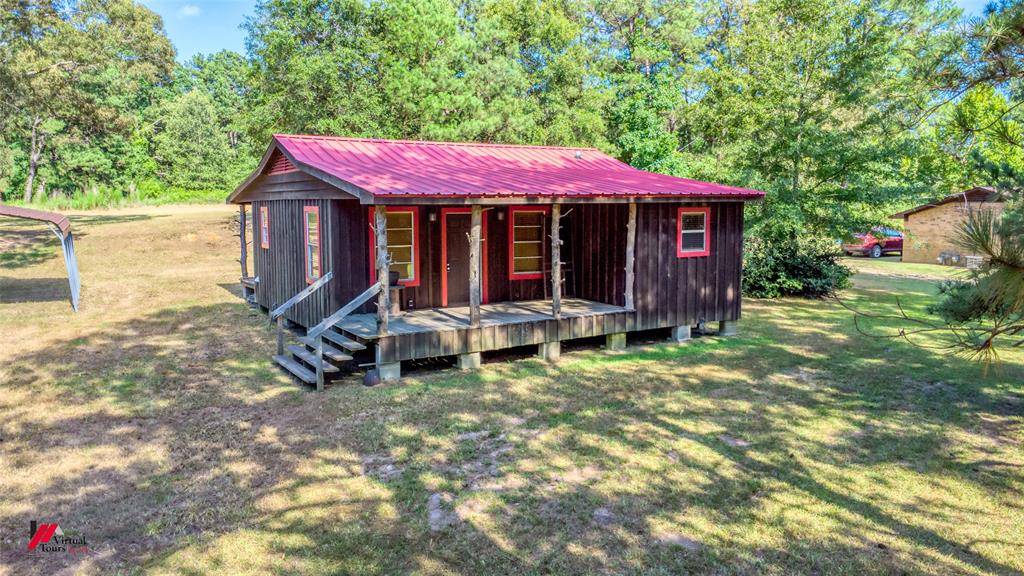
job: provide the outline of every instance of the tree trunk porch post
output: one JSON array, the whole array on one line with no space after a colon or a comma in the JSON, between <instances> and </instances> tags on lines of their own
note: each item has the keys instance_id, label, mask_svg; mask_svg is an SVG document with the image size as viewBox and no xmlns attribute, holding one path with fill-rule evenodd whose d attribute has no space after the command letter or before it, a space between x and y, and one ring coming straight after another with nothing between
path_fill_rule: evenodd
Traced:
<instances>
[{"instance_id":1,"label":"tree trunk porch post","mask_svg":"<svg viewBox=\"0 0 1024 576\"><path fill-rule=\"evenodd\" d=\"M635 275L635 248L637 208L635 202L629 202L628 207L628 215L626 239L625 287L624 300L624 308L629 311L635 311L634 293Z\"/></svg>"},{"instance_id":2,"label":"tree trunk porch post","mask_svg":"<svg viewBox=\"0 0 1024 576\"><path fill-rule=\"evenodd\" d=\"M377 279L381 284L381 289L378 296L377 323L377 333L381 336L387 335L390 303L389 278L389 260L387 248L387 232L386 207L378 204L375 208L375 219L376 269Z\"/></svg>"},{"instance_id":3,"label":"tree trunk porch post","mask_svg":"<svg viewBox=\"0 0 1024 576\"><path fill-rule=\"evenodd\" d=\"M552 294L552 316L556 321L561 319L561 286L562 282L561 273L561 244L560 235L561 205L556 203L552 206L551 215L551 272Z\"/></svg>"},{"instance_id":4,"label":"tree trunk porch post","mask_svg":"<svg viewBox=\"0 0 1024 576\"><path fill-rule=\"evenodd\" d=\"M247 239L246 230L247 226L246 219L246 204L239 204L239 227L240 249L240 258L241 274L242 278L248 277L247 246Z\"/></svg>"},{"instance_id":5,"label":"tree trunk porch post","mask_svg":"<svg viewBox=\"0 0 1024 576\"><path fill-rule=\"evenodd\" d=\"M470 326L476 328L480 326L480 308L482 299L481 280L481 240L482 218L482 205L476 204L471 207L471 229L469 241L470 245L469 279L470 319Z\"/></svg>"}]
</instances>

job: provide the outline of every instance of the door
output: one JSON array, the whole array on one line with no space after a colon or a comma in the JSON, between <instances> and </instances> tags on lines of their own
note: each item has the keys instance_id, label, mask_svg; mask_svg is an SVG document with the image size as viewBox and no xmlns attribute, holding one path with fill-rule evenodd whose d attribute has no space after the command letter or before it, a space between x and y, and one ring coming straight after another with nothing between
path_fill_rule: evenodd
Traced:
<instances>
[{"instance_id":1,"label":"door","mask_svg":"<svg viewBox=\"0 0 1024 576\"><path fill-rule=\"evenodd\" d=\"M469 304L469 277L470 249L469 240L472 218L469 208L443 208L442 213L442 306L464 306ZM481 267L482 303L487 303L487 250L486 246L487 228L485 217L481 232Z\"/></svg>"},{"instance_id":2,"label":"door","mask_svg":"<svg viewBox=\"0 0 1024 576\"><path fill-rule=\"evenodd\" d=\"M469 304L469 269L470 253L468 240L471 228L471 215L467 213L449 213L445 215L446 231L446 256L445 269L447 292L447 306L463 306Z\"/></svg>"}]
</instances>

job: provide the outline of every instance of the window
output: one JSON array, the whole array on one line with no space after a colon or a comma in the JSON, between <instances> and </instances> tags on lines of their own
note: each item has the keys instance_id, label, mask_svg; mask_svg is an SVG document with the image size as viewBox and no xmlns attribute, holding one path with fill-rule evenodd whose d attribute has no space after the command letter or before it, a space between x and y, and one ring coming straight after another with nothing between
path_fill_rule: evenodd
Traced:
<instances>
[{"instance_id":1,"label":"window","mask_svg":"<svg viewBox=\"0 0 1024 576\"><path fill-rule=\"evenodd\" d=\"M260 243L262 249L269 249L269 226L268 207L264 206L260 206Z\"/></svg>"},{"instance_id":2,"label":"window","mask_svg":"<svg viewBox=\"0 0 1024 576\"><path fill-rule=\"evenodd\" d=\"M304 206L304 212L305 275L307 283L312 283L320 277L322 272L321 245L321 233L319 213L319 206Z\"/></svg>"},{"instance_id":3,"label":"window","mask_svg":"<svg viewBox=\"0 0 1024 576\"><path fill-rule=\"evenodd\" d=\"M510 207L509 228L510 245L509 250L509 279L514 280L537 279L543 278L544 246L544 230L546 215L549 209L545 207Z\"/></svg>"},{"instance_id":4,"label":"window","mask_svg":"<svg viewBox=\"0 0 1024 576\"><path fill-rule=\"evenodd\" d=\"M678 209L677 220L677 257L690 257L707 256L710 252L710 237L709 233L710 223L710 208L698 208L682 207Z\"/></svg>"},{"instance_id":5,"label":"window","mask_svg":"<svg viewBox=\"0 0 1024 576\"><path fill-rule=\"evenodd\" d=\"M417 236L419 211L417 207L388 207L386 213L386 228L387 250L391 260L390 271L399 273L399 282L406 286L419 286L419 260ZM370 216L370 243L371 281L376 281L376 246L373 228L375 221L375 209L371 207L369 212Z\"/></svg>"}]
</instances>

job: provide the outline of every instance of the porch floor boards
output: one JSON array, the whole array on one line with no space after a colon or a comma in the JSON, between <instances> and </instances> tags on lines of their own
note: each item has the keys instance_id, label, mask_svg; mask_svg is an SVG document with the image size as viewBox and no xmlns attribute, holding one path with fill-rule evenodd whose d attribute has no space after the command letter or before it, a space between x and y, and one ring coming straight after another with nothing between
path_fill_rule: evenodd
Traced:
<instances>
[{"instance_id":1,"label":"porch floor boards","mask_svg":"<svg viewBox=\"0 0 1024 576\"><path fill-rule=\"evenodd\" d=\"M469 329L469 306L459 307L422 309L404 311L399 315L390 317L388 336ZM551 300L535 300L531 301L490 303L481 305L481 327L497 326L532 322L552 319ZM625 308L605 303L573 298L562 298L562 319L611 314L625 312ZM367 340L378 338L375 314L359 314L347 317L336 325L339 329Z\"/></svg>"}]
</instances>

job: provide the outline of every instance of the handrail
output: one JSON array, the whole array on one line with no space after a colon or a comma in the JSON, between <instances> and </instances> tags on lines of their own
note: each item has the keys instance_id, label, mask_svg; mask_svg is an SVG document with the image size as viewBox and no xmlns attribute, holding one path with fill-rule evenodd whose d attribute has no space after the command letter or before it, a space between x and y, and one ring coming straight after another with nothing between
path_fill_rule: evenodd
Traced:
<instances>
[{"instance_id":1,"label":"handrail","mask_svg":"<svg viewBox=\"0 0 1024 576\"><path fill-rule=\"evenodd\" d=\"M377 282L361 294L344 306L312 328L307 331L307 337L312 338L318 338L323 333L346 316L350 314L379 293L382 288L382 282Z\"/></svg>"},{"instance_id":2,"label":"handrail","mask_svg":"<svg viewBox=\"0 0 1024 576\"><path fill-rule=\"evenodd\" d=\"M293 296L285 302L273 310L270 314L270 320L273 321L286 312L290 308L303 300L325 284L333 278L333 271L329 271L314 282Z\"/></svg>"}]
</instances>

